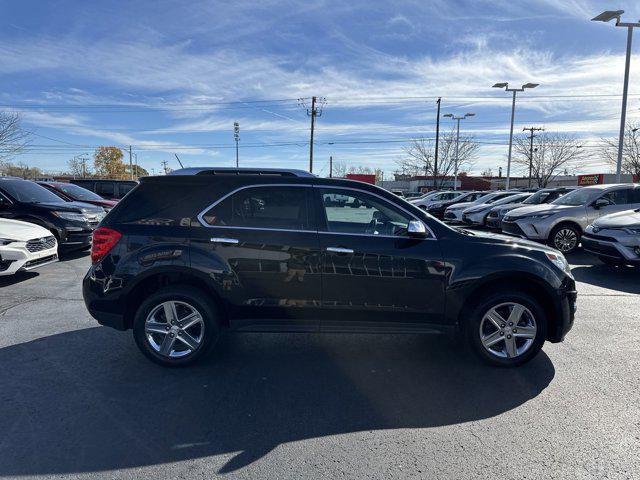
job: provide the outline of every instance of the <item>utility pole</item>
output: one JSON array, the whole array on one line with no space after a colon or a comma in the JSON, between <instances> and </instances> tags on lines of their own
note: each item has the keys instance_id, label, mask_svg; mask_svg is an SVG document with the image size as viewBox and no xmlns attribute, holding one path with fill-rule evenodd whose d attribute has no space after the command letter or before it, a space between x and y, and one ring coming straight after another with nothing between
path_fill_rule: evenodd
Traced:
<instances>
[{"instance_id":1,"label":"utility pole","mask_svg":"<svg viewBox=\"0 0 640 480\"><path fill-rule=\"evenodd\" d=\"M129 158L130 176L130 180L133 180L133 174L132 155L132 148L130 144L129 149Z\"/></svg>"},{"instance_id":2,"label":"utility pole","mask_svg":"<svg viewBox=\"0 0 640 480\"><path fill-rule=\"evenodd\" d=\"M333 161L332 156L330 156L329 163L329 178L333 178L332 177Z\"/></svg>"},{"instance_id":3,"label":"utility pole","mask_svg":"<svg viewBox=\"0 0 640 480\"><path fill-rule=\"evenodd\" d=\"M528 187L531 188L532 184L532 178L533 156L533 140L535 136L533 132L536 131L544 131L544 128L534 127L526 127L522 130L530 132L529 138L530 142L529 157L529 172Z\"/></svg>"},{"instance_id":4,"label":"utility pole","mask_svg":"<svg viewBox=\"0 0 640 480\"><path fill-rule=\"evenodd\" d=\"M165 176L168 172L168 162L165 160L164 159L161 163L163 167L165 174Z\"/></svg>"},{"instance_id":5,"label":"utility pole","mask_svg":"<svg viewBox=\"0 0 640 480\"><path fill-rule=\"evenodd\" d=\"M438 97L437 102L436 132L435 147L434 170L434 185L433 183L434 190L438 187L436 186L437 178L438 165L439 143L440 118L441 97Z\"/></svg>"},{"instance_id":6,"label":"utility pole","mask_svg":"<svg viewBox=\"0 0 640 480\"><path fill-rule=\"evenodd\" d=\"M317 98L316 96L312 96L311 108L307 108L305 101L306 100L302 98L298 99L300 105L307 109L307 115L311 117L310 143L309 154L309 172L312 173L313 171L313 155L314 137L315 121L316 117L320 117L322 114L322 108L326 101L323 97ZM316 107L317 103L320 103L319 107Z\"/></svg>"},{"instance_id":7,"label":"utility pole","mask_svg":"<svg viewBox=\"0 0 640 480\"><path fill-rule=\"evenodd\" d=\"M239 166L239 141L240 139L239 134L240 130L238 122L234 122L234 138L236 146L236 168L240 167Z\"/></svg>"}]
</instances>

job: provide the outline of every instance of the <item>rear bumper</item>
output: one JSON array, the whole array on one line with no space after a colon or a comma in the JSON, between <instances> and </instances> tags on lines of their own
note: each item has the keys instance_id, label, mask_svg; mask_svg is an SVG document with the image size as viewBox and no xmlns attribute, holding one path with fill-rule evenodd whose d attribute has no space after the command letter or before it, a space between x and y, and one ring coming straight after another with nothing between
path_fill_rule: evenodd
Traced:
<instances>
[{"instance_id":1,"label":"rear bumper","mask_svg":"<svg viewBox=\"0 0 640 480\"><path fill-rule=\"evenodd\" d=\"M126 330L130 328L123 312L121 297L117 294L113 295L105 296L105 289L108 289L108 281L100 279L100 271L96 275L96 270L93 266L87 273L84 278L82 288L85 305L91 316L98 321L99 324L119 330Z\"/></svg>"}]
</instances>

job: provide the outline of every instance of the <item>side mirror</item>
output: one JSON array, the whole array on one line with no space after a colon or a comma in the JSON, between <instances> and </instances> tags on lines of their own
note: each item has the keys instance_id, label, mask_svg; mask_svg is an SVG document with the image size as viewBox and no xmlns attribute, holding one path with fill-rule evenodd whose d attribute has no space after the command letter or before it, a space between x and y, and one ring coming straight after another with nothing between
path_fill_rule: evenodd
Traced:
<instances>
[{"instance_id":1,"label":"side mirror","mask_svg":"<svg viewBox=\"0 0 640 480\"><path fill-rule=\"evenodd\" d=\"M606 206L610 205L610 202L607 200L603 198L599 198L593 203L593 207L596 209L599 209Z\"/></svg>"},{"instance_id":2,"label":"side mirror","mask_svg":"<svg viewBox=\"0 0 640 480\"><path fill-rule=\"evenodd\" d=\"M427 236L427 230L425 225L423 222L416 220L411 220L408 225L407 230L407 234L412 237L423 238Z\"/></svg>"}]
</instances>

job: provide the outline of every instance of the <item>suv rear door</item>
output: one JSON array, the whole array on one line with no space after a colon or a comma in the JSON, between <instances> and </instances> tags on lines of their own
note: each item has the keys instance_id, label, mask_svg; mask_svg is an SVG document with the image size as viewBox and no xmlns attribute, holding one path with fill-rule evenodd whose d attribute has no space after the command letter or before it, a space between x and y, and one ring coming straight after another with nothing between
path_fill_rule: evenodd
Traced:
<instances>
[{"instance_id":1,"label":"suv rear door","mask_svg":"<svg viewBox=\"0 0 640 480\"><path fill-rule=\"evenodd\" d=\"M320 254L317 231L311 205L311 189L310 185L286 184L258 184L238 188L217 201L197 217L205 228L193 228L194 250L201 249L207 253L201 259L192 255L192 264L197 262L200 269L203 262L210 262L211 276L216 282L229 309L231 328L254 330L272 330L297 328L307 330L317 330L321 296ZM217 265L214 259L222 263Z\"/></svg>"},{"instance_id":2,"label":"suv rear door","mask_svg":"<svg viewBox=\"0 0 640 480\"><path fill-rule=\"evenodd\" d=\"M440 323L444 309L444 276L440 247L434 236L422 239L407 237L406 230L408 221L418 219L397 204L372 193L353 188L315 186L314 190L318 216L318 227L322 252L323 280L323 324L328 330L353 329L359 327L370 328L372 323L382 326L386 323L393 323L395 328L401 323L412 324L429 322ZM336 194L343 194L352 198L344 205L330 205L324 199Z\"/></svg>"}]
</instances>

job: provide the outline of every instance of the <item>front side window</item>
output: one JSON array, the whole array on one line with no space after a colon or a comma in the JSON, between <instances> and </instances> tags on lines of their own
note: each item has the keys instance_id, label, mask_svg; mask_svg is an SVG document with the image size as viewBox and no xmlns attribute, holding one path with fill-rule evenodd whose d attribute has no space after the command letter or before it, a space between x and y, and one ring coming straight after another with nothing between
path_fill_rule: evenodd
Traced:
<instances>
[{"instance_id":1,"label":"front side window","mask_svg":"<svg viewBox=\"0 0 640 480\"><path fill-rule=\"evenodd\" d=\"M263 187L251 187L240 190L215 205L204 214L203 219L211 226L220 226L269 229L300 230L310 230L309 209L307 203L307 187L269 186ZM338 197L335 201L342 201Z\"/></svg>"},{"instance_id":2,"label":"front side window","mask_svg":"<svg viewBox=\"0 0 640 480\"><path fill-rule=\"evenodd\" d=\"M338 189L320 189L321 200L326 218L327 231L335 233L343 233L367 235L401 236L406 235L409 221L413 219L410 215L386 201L375 196L364 192ZM340 198L341 202L336 202L335 198Z\"/></svg>"}]
</instances>

